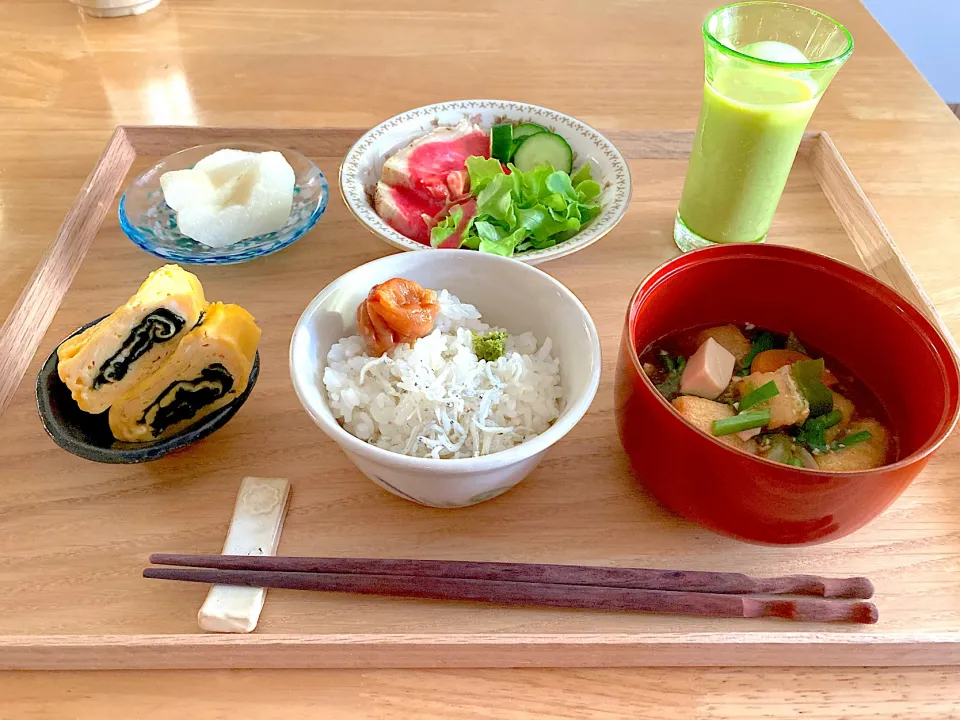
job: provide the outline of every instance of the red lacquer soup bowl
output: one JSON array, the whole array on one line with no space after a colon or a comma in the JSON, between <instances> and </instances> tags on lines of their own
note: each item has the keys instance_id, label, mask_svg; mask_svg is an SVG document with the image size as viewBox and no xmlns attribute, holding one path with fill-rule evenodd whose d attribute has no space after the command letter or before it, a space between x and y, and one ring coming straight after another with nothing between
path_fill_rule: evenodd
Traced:
<instances>
[{"instance_id":1,"label":"red lacquer soup bowl","mask_svg":"<svg viewBox=\"0 0 960 720\"><path fill-rule=\"evenodd\" d=\"M638 480L664 504L682 516L715 531L755 543L796 544L828 541L853 532L880 514L905 490L954 428L958 417L958 364L948 344L931 323L905 299L874 278L847 265L813 253L775 245L724 245L696 251L667 262L643 281L629 304L618 360L615 393L616 415L620 437ZM886 409L899 443L898 462L868 471L828 472L783 465L734 449L687 423L654 387L641 368L638 353L668 334L703 325L746 322L784 333L791 331L845 365L875 393Z\"/></svg>"}]
</instances>

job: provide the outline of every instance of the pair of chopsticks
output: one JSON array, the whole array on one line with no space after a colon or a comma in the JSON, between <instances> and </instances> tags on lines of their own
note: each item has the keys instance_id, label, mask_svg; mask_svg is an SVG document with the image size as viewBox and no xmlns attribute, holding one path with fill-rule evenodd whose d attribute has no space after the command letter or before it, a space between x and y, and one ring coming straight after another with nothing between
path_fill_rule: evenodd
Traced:
<instances>
[{"instance_id":1,"label":"pair of chopsticks","mask_svg":"<svg viewBox=\"0 0 960 720\"><path fill-rule=\"evenodd\" d=\"M504 605L561 607L597 610L630 611L719 618L749 618L772 617L811 622L875 623L879 617L874 603L864 601L873 596L873 585L866 577L828 578L803 574L760 579L737 573L539 564L429 560L164 554L151 554L150 563L178 567L150 567L142 573L147 578L229 585L495 603Z\"/></svg>"}]
</instances>

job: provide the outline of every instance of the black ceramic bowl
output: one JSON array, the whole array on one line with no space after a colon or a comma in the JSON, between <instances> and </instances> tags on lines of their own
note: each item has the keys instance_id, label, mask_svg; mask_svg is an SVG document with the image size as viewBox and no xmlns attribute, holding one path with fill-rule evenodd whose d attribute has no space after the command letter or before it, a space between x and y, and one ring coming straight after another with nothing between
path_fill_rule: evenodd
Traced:
<instances>
[{"instance_id":1,"label":"black ceramic bowl","mask_svg":"<svg viewBox=\"0 0 960 720\"><path fill-rule=\"evenodd\" d=\"M243 393L232 402L174 436L150 442L136 443L117 441L109 430L108 411L98 414L88 414L79 409L66 386L59 378L57 350L53 351L37 375L36 392L39 414L45 430L58 446L77 456L100 463L128 464L152 461L207 437L228 422L247 399L257 381L259 372L259 353L256 355L247 386ZM75 336L104 318L100 318L80 328L69 337Z\"/></svg>"}]
</instances>

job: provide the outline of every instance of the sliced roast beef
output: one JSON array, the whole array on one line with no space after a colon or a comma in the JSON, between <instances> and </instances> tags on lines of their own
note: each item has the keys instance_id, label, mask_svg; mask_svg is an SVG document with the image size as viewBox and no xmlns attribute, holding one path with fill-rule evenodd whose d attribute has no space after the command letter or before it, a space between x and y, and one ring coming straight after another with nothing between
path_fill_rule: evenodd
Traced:
<instances>
[{"instance_id":1,"label":"sliced roast beef","mask_svg":"<svg viewBox=\"0 0 960 720\"><path fill-rule=\"evenodd\" d=\"M424 215L431 218L441 213L446 205L444 200L424 196L407 187L397 187L388 185L381 181L377 185L375 196L375 207L378 214L389 225L403 235L418 242L430 245L430 226L423 220Z\"/></svg>"},{"instance_id":2,"label":"sliced roast beef","mask_svg":"<svg viewBox=\"0 0 960 720\"><path fill-rule=\"evenodd\" d=\"M489 137L480 127L468 122L462 122L454 127L441 127L415 140L386 161L375 195L375 207L379 215L392 227L404 235L425 244L429 244L429 224L423 218L434 218L468 195L468 176L464 168L466 158L472 155L489 157Z\"/></svg>"},{"instance_id":3,"label":"sliced roast beef","mask_svg":"<svg viewBox=\"0 0 960 720\"><path fill-rule=\"evenodd\" d=\"M409 187L436 197L447 197L446 177L452 171L458 171L464 168L466 158L472 155L489 157L489 137L479 126L466 122L462 122L454 127L442 127L414 140L387 160L382 170L381 181L392 186Z\"/></svg>"}]
</instances>

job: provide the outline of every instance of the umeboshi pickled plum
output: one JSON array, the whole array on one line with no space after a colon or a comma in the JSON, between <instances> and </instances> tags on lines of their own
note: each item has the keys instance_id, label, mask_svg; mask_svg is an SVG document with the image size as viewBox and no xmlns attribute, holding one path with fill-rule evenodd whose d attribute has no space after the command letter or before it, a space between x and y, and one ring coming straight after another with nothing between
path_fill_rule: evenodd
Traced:
<instances>
[{"instance_id":1,"label":"umeboshi pickled plum","mask_svg":"<svg viewBox=\"0 0 960 720\"><path fill-rule=\"evenodd\" d=\"M400 344L411 344L432 331L439 307L436 293L432 290L424 288L416 282L401 278L394 278L372 287L365 301L357 309L357 321L360 334L364 339L371 354L379 356Z\"/></svg>"}]
</instances>

